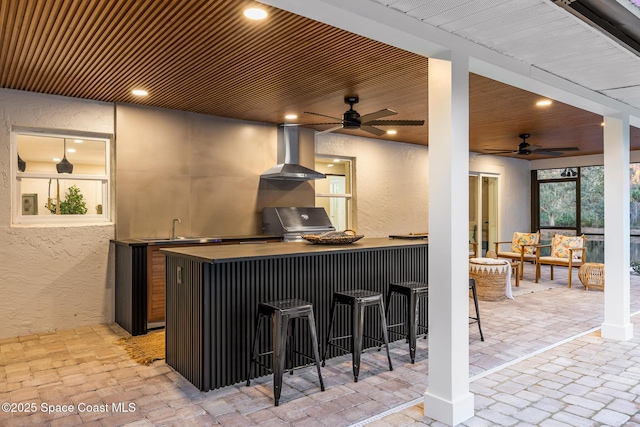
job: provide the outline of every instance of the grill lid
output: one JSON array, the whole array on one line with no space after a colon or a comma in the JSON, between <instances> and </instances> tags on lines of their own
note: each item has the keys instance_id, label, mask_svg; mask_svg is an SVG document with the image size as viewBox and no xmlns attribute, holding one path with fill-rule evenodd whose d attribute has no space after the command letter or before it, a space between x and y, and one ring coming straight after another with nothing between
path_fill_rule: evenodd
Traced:
<instances>
[{"instance_id":1,"label":"grill lid","mask_svg":"<svg viewBox=\"0 0 640 427\"><path fill-rule=\"evenodd\" d=\"M262 213L263 219L263 233L281 236L292 233L309 234L326 232L327 231L336 231L323 207L269 207L263 209Z\"/></svg>"}]
</instances>

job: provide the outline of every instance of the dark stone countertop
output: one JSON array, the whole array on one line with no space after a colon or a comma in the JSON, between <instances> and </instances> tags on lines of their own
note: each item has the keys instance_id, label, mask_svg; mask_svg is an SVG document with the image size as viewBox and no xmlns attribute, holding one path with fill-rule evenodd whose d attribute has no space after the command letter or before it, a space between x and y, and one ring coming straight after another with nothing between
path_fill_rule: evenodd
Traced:
<instances>
[{"instance_id":1,"label":"dark stone countertop","mask_svg":"<svg viewBox=\"0 0 640 427\"><path fill-rule=\"evenodd\" d=\"M271 235L226 235L224 236L190 236L186 237L180 236L175 239L171 239L166 237L118 239L111 240L116 244L131 246L132 245L161 246L174 245L195 245L209 243L226 243L230 242L237 243L255 243L271 241L279 237Z\"/></svg>"},{"instance_id":2,"label":"dark stone countertop","mask_svg":"<svg viewBox=\"0 0 640 427\"><path fill-rule=\"evenodd\" d=\"M198 246L160 249L168 256L176 256L192 258L205 262L214 263L229 262L262 258L272 258L344 252L349 251L359 251L411 246L428 246L427 240L404 240L384 238L364 238L351 244L331 245L313 244L306 242L295 242L262 244L230 245Z\"/></svg>"}]
</instances>

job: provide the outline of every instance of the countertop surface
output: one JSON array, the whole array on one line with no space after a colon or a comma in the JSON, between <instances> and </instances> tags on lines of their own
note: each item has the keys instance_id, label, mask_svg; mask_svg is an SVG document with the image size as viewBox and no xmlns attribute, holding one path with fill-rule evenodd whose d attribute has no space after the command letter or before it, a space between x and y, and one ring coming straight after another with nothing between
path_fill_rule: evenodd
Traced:
<instances>
[{"instance_id":1,"label":"countertop surface","mask_svg":"<svg viewBox=\"0 0 640 427\"><path fill-rule=\"evenodd\" d=\"M268 235L229 235L225 236L201 236L185 237L181 236L174 239L166 237L142 238L116 239L113 240L114 243L122 245L142 245L155 246L178 245L194 245L206 243L214 243L235 242L235 243L267 241L267 240L278 239L278 236Z\"/></svg>"},{"instance_id":2,"label":"countertop surface","mask_svg":"<svg viewBox=\"0 0 640 427\"><path fill-rule=\"evenodd\" d=\"M264 244L220 245L212 246L197 246L161 249L162 252L169 256L175 255L198 259L205 262L214 263L272 257L284 257L300 255L310 255L326 253L336 253L346 251L355 251L386 248L413 246L428 246L427 240L404 240L384 238L364 238L351 244L335 245L324 245L305 242L272 243Z\"/></svg>"},{"instance_id":3,"label":"countertop surface","mask_svg":"<svg viewBox=\"0 0 640 427\"><path fill-rule=\"evenodd\" d=\"M428 239L428 233L422 233L418 234L403 234L389 235L389 238L396 239L418 240L423 239L425 240Z\"/></svg>"}]
</instances>

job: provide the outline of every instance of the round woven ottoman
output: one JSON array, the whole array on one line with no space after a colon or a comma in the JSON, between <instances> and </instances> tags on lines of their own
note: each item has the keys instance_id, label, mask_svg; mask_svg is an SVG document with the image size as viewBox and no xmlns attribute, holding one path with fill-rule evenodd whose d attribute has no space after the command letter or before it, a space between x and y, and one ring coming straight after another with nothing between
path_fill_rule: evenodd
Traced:
<instances>
[{"instance_id":1,"label":"round woven ottoman","mask_svg":"<svg viewBox=\"0 0 640 427\"><path fill-rule=\"evenodd\" d=\"M591 288L599 289L600 290L604 290L604 264L600 263L585 263L578 269L578 275L579 279L587 291Z\"/></svg>"},{"instance_id":2,"label":"round woven ottoman","mask_svg":"<svg viewBox=\"0 0 640 427\"><path fill-rule=\"evenodd\" d=\"M510 280L511 266L509 261L490 258L471 258L469 261L469 277L475 280L478 299L488 301L498 301L506 299L508 297L512 298L510 290Z\"/></svg>"}]
</instances>

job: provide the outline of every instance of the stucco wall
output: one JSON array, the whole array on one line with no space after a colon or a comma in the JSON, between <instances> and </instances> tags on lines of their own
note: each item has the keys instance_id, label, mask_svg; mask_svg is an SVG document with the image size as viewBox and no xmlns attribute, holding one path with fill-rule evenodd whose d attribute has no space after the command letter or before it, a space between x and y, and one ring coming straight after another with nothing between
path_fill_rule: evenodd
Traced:
<instances>
[{"instance_id":1,"label":"stucco wall","mask_svg":"<svg viewBox=\"0 0 640 427\"><path fill-rule=\"evenodd\" d=\"M370 237L385 237L391 234L400 234L428 232L428 148L423 146L331 133L316 136L316 154L342 156L355 158L354 171L354 225L358 233Z\"/></svg>"},{"instance_id":2,"label":"stucco wall","mask_svg":"<svg viewBox=\"0 0 640 427\"><path fill-rule=\"evenodd\" d=\"M313 183L266 182L259 180L259 174L275 162L275 130L242 122L187 113L121 106L119 118L117 174L114 181L119 189L116 208L126 234L140 233L126 217L136 210L136 200L150 209L145 215L158 215L162 230L147 230L167 234L171 218L183 215L189 219L182 231L186 233L204 232L238 234L255 232L261 206L313 204ZM115 232L113 224L73 226L11 226L11 208L10 133L13 126L114 134L114 107L110 104L0 89L0 291L0 338L24 335L114 321L114 296L113 257L109 243ZM397 233L428 232L428 147L336 134L317 135L315 143L317 154L355 157L354 175L355 195L355 226L360 233L373 237ZM500 239L509 240L513 231L529 229L529 162L517 159L471 155L470 171L501 174ZM184 144L184 140L170 137L183 126L188 139L188 155L179 162L178 174L186 177L185 191L190 195L181 204L170 203L162 180L163 170L154 167L152 160L162 147L174 149ZM226 209L237 194L237 180L249 182L242 196L246 218L234 215L222 227L210 209L193 209L194 196L204 207ZM303 134L301 138L301 164L313 166L313 137ZM160 194L157 198L138 197L146 186ZM162 143L154 146L154 135L165 135ZM175 123L167 134L161 124ZM201 181L203 192L193 191L194 185ZM214 165L208 169L201 163L207 159ZM211 218L201 218L202 212L208 212ZM161 203L158 209L153 206L154 199ZM170 211L175 206L188 211ZM265 137L253 139L252 132ZM176 160L176 156L169 156L167 161Z\"/></svg>"},{"instance_id":3,"label":"stucco wall","mask_svg":"<svg viewBox=\"0 0 640 427\"><path fill-rule=\"evenodd\" d=\"M521 159L497 156L478 155L470 152L469 172L485 173L499 176L500 191L499 196L499 224L498 241L510 241L515 231L523 232L530 230L530 206L531 202L530 181L530 161Z\"/></svg>"},{"instance_id":4,"label":"stucco wall","mask_svg":"<svg viewBox=\"0 0 640 427\"><path fill-rule=\"evenodd\" d=\"M316 136L316 150L319 155L355 157L354 176L355 195L354 200L354 224L360 234L373 237L383 237L394 233L428 232L428 147L339 134L331 133ZM525 160L494 156L480 156L470 153L469 171L480 173L498 174L500 181L499 240L511 240L514 231L528 230L530 226L530 173L529 162Z\"/></svg>"},{"instance_id":5,"label":"stucco wall","mask_svg":"<svg viewBox=\"0 0 640 427\"><path fill-rule=\"evenodd\" d=\"M116 191L117 237L121 239L135 237L165 237L170 236L173 218L180 218L182 222L176 228L176 234L183 236L260 235L262 226L262 209L266 206L313 206L315 198L314 182L274 181L261 180L259 175L276 164L277 128L270 124L237 120L178 111L129 105L118 105L116 131L118 144L116 174L117 178ZM314 135L310 129L300 129L300 163L311 168L314 163Z\"/></svg>"},{"instance_id":6,"label":"stucco wall","mask_svg":"<svg viewBox=\"0 0 640 427\"><path fill-rule=\"evenodd\" d=\"M114 321L114 281L111 273L113 260L110 251L110 240L114 235L113 224L74 226L11 226L11 203L10 134L12 126L113 134L113 106L109 104L9 90L0 90L0 291L0 338L12 337Z\"/></svg>"}]
</instances>

